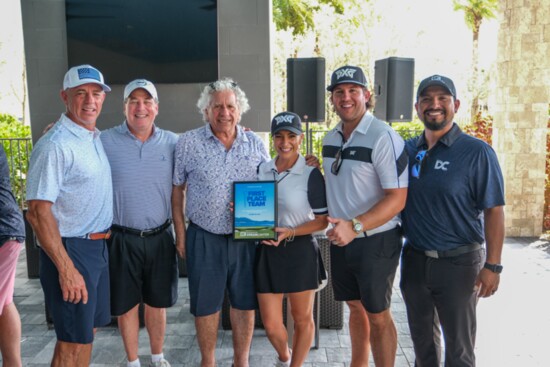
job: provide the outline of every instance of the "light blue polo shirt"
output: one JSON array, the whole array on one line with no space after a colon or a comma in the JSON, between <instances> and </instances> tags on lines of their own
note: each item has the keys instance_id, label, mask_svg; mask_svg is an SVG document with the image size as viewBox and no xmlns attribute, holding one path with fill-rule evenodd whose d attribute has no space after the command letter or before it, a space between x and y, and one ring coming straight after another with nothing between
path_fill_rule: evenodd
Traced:
<instances>
[{"instance_id":1,"label":"light blue polo shirt","mask_svg":"<svg viewBox=\"0 0 550 367\"><path fill-rule=\"evenodd\" d=\"M37 143L34 147L31 156L27 182L27 200L43 200L52 202L52 212L57 222L62 237L76 237L104 230L111 226L113 209L111 171L108 160L99 137L101 133L97 129L92 132L78 125L62 114L58 121Z\"/></svg>"},{"instance_id":2,"label":"light blue polo shirt","mask_svg":"<svg viewBox=\"0 0 550 367\"><path fill-rule=\"evenodd\" d=\"M119 225L140 230L153 229L163 224L168 219L172 217L171 207L172 178L174 162L174 150L178 137L175 133L153 126L153 133L144 143L136 138L129 130L126 121L122 124L102 132L101 139L110 163L113 178L114 210L113 223Z\"/></svg>"}]
</instances>

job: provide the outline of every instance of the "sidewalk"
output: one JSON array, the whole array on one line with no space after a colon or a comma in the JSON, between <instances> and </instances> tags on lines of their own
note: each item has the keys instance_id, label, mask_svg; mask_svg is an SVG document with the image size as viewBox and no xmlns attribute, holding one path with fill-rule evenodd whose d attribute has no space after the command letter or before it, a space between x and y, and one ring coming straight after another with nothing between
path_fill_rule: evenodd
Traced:
<instances>
[{"instance_id":1,"label":"sidewalk","mask_svg":"<svg viewBox=\"0 0 550 367\"><path fill-rule=\"evenodd\" d=\"M550 283L550 255L534 247L529 240L507 238L503 258L504 270L499 291L494 298L480 300L479 307L477 352L478 366L523 366L546 366L550 360L550 349L547 344L550 339L550 296L547 290ZM15 299L23 323L22 352L24 366L48 366L55 346L55 332L46 327L43 297L39 279L27 279L26 256L22 250L17 271ZM195 336L193 318L189 312L189 298L186 278L179 278L179 299L175 306L167 310L168 325L164 354L173 366L199 366L200 356ZM334 367L349 366L351 352L349 335L347 307L344 307L344 326L342 330L321 329L319 349L311 351L305 366ZM116 327L107 327L99 330L96 335L91 365L99 367L124 366L125 356L121 338ZM398 288L398 279L395 280L392 311L397 326L399 343L396 361L396 367L414 366L414 358L406 320L405 307ZM256 329L253 337L250 363L251 367L273 366L275 354L267 339L264 329ZM231 331L220 330L218 336L217 358L219 366L232 366ZM146 332L143 328L140 334L140 358L144 367L149 364L149 347Z\"/></svg>"}]
</instances>

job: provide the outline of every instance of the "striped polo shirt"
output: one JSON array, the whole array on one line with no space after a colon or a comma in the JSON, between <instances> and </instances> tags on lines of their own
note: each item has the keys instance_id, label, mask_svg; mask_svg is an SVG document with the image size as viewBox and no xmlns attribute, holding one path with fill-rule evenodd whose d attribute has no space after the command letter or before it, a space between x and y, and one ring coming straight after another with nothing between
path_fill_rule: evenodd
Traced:
<instances>
[{"instance_id":1,"label":"striped polo shirt","mask_svg":"<svg viewBox=\"0 0 550 367\"><path fill-rule=\"evenodd\" d=\"M342 121L332 130L328 132L323 141L323 165L327 187L327 199L330 217L349 220L368 211L384 197L384 189L406 188L408 184L408 159L404 147L404 141L389 125L382 121L377 119L370 112L365 114L347 142L343 140ZM398 215L386 223L376 228L366 231L370 235L392 229L401 223ZM331 166L340 150L342 162L337 176L331 172Z\"/></svg>"},{"instance_id":2,"label":"striped polo shirt","mask_svg":"<svg viewBox=\"0 0 550 367\"><path fill-rule=\"evenodd\" d=\"M159 128L154 126L153 134L143 143L129 131L126 121L120 125L102 132L101 139L111 166L113 182L114 205L113 222L115 224L140 230L145 230L155 228L163 224L171 215L171 203L172 179L174 160L174 151L178 136L174 133Z\"/></svg>"}]
</instances>

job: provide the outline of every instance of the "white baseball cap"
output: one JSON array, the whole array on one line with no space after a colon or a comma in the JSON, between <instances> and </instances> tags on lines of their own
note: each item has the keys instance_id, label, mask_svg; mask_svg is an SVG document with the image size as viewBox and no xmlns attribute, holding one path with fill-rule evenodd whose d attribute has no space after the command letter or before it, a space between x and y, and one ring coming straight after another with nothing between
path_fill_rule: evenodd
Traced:
<instances>
[{"instance_id":1,"label":"white baseball cap","mask_svg":"<svg viewBox=\"0 0 550 367\"><path fill-rule=\"evenodd\" d=\"M137 79L127 84L124 90L124 100L126 100L134 90L141 88L147 91L155 101L158 101L158 96L157 91L153 83L145 79Z\"/></svg>"},{"instance_id":2,"label":"white baseball cap","mask_svg":"<svg viewBox=\"0 0 550 367\"><path fill-rule=\"evenodd\" d=\"M85 84L92 83L100 85L105 92L111 91L111 88L105 84L103 75L99 70L94 67L90 65L85 64L85 65L76 66L69 69L65 75L63 83L63 90L76 87Z\"/></svg>"}]
</instances>

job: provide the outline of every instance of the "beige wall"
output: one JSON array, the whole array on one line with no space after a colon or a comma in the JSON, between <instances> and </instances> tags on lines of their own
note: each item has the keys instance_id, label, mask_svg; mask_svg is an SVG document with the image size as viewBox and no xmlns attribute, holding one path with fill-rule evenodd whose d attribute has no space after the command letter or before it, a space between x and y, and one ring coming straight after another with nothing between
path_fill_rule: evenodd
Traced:
<instances>
[{"instance_id":1,"label":"beige wall","mask_svg":"<svg viewBox=\"0 0 550 367\"><path fill-rule=\"evenodd\" d=\"M550 0L501 0L502 19L500 24L497 63L498 76L497 99L497 106L494 123L494 144L504 172L506 187L506 236L539 236L542 230L545 178L546 138L550 97Z\"/></svg>"},{"instance_id":2,"label":"beige wall","mask_svg":"<svg viewBox=\"0 0 550 367\"><path fill-rule=\"evenodd\" d=\"M218 51L220 76L233 77L246 92L251 104L251 110L243 116L242 123L258 132L269 130L270 118L272 114L271 91L271 59L270 48L271 0L218 0ZM21 0L32 132L35 141L39 138L44 127L57 119L64 109L59 97L63 77L68 67L66 43L65 8L65 0ZM202 118L195 105L204 84L162 84L157 86L160 102L160 111L157 121L158 125L179 133L203 125ZM113 90L108 95L98 125L100 130L123 122L122 107L122 99L123 85L111 85Z\"/></svg>"}]
</instances>

